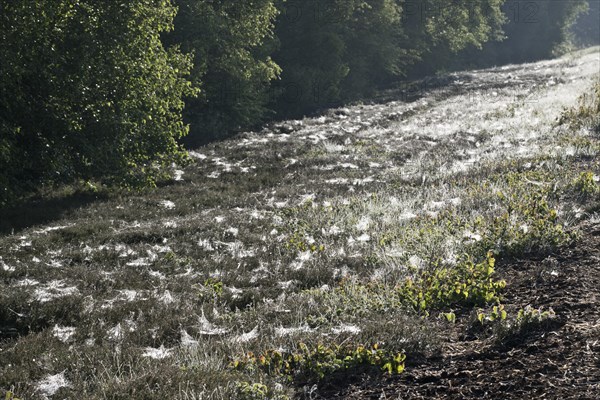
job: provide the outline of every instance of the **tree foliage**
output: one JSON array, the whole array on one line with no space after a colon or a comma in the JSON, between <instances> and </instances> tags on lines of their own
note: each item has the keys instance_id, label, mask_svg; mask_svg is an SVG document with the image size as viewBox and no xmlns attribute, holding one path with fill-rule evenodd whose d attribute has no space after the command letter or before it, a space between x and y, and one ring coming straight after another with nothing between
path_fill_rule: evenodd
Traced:
<instances>
[{"instance_id":1,"label":"tree foliage","mask_svg":"<svg viewBox=\"0 0 600 400\"><path fill-rule=\"evenodd\" d=\"M270 50L263 45L272 33L274 19L277 12L273 0L256 0L251 2L231 0L174 0L180 9L175 21L175 30L163 38L167 44L179 44L184 52L194 54L194 64L192 76L194 84L202 89L198 98L188 100L185 116L192 128L189 144L197 144L221 137L230 132L251 126L261 121L268 111L266 105L269 100L270 82L278 76L280 69L270 58Z\"/></svg>"},{"instance_id":2,"label":"tree foliage","mask_svg":"<svg viewBox=\"0 0 600 400\"><path fill-rule=\"evenodd\" d=\"M122 2L107 0L1 0L0 31L2 36L0 43L0 160L2 200L44 182L62 182L77 179L100 179L107 182L129 185L151 184L161 173L160 167L180 159L184 154L176 141L188 131L182 120L183 97L193 95L194 91L186 77L191 67L191 60L176 48L164 49L159 34L171 29L176 9L166 0L137 0Z\"/></svg>"},{"instance_id":3,"label":"tree foliage","mask_svg":"<svg viewBox=\"0 0 600 400\"><path fill-rule=\"evenodd\" d=\"M526 2L514 0L507 0L502 7L502 12L506 15L507 21L503 28L504 34L503 40L491 42L485 46L482 52L475 51L462 55L467 59L478 60L490 64L520 63L539 60L562 54L568 49L572 42L572 36L571 29L578 16L587 9L589 3L585 0L570 0L530 1Z\"/></svg>"},{"instance_id":4,"label":"tree foliage","mask_svg":"<svg viewBox=\"0 0 600 400\"><path fill-rule=\"evenodd\" d=\"M278 47L273 59L282 67L282 79L276 84L274 109L282 116L294 116L370 94L379 86L390 78L402 75L406 67L414 58L410 50L401 45L404 38L401 2L394 0L318 0L313 2L287 1L280 4L280 16L275 24Z\"/></svg>"},{"instance_id":5,"label":"tree foliage","mask_svg":"<svg viewBox=\"0 0 600 400\"><path fill-rule=\"evenodd\" d=\"M575 37L575 44L579 46L587 46L600 45L600 1L596 0L588 1L589 7L587 11L580 14L573 28L573 34Z\"/></svg>"},{"instance_id":6,"label":"tree foliage","mask_svg":"<svg viewBox=\"0 0 600 400\"><path fill-rule=\"evenodd\" d=\"M278 86L281 97L275 107L282 115L297 115L316 108L333 105L370 94L374 89L398 77L404 76L410 71L410 67L420 62L434 64L443 59L442 55L453 54L470 45L481 47L486 41L497 38L504 18L499 8L504 0L488 0L477 2L458 0L451 2L444 0L354 0L350 1L332 0L319 0L312 2L282 2L281 13L276 25L276 32L280 47L273 58L282 68L282 79Z\"/></svg>"},{"instance_id":7,"label":"tree foliage","mask_svg":"<svg viewBox=\"0 0 600 400\"><path fill-rule=\"evenodd\" d=\"M358 0L326 0L313 2L289 1L280 3L280 15L276 23L277 50L274 54L274 59L282 69L281 81L276 84L277 101L274 105L278 112L283 115L301 114L317 107L336 102L340 99L340 84L349 73L349 68L344 59L346 48L344 34L348 23L359 4Z\"/></svg>"},{"instance_id":8,"label":"tree foliage","mask_svg":"<svg viewBox=\"0 0 600 400\"><path fill-rule=\"evenodd\" d=\"M421 76L434 73L441 69L447 68L456 58L462 58L458 54L465 49L472 48L477 52L487 43L499 40L502 36L502 25L507 21L502 9L505 0L483 0L479 1L463 0L448 1L444 0L402 0L404 12L403 24L406 31L405 41L401 45L411 49L416 59L408 73L412 76Z\"/></svg>"},{"instance_id":9,"label":"tree foliage","mask_svg":"<svg viewBox=\"0 0 600 400\"><path fill-rule=\"evenodd\" d=\"M0 202L44 183L94 179L121 185L152 185L172 164L185 158L180 143L191 125L190 145L198 145L256 125L270 118L298 117L323 108L366 97L404 77L421 76L449 68L530 61L559 54L570 42L573 23L587 6L587 0L520 1L516 0L162 0L134 0L123 2L111 0L0 0Z\"/></svg>"}]
</instances>

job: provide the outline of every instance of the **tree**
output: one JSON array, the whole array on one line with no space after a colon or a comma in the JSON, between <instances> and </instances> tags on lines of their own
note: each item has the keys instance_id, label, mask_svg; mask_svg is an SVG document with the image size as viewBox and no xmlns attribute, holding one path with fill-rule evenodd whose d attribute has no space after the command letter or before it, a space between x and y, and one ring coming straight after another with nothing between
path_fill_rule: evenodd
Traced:
<instances>
[{"instance_id":1,"label":"tree","mask_svg":"<svg viewBox=\"0 0 600 400\"><path fill-rule=\"evenodd\" d=\"M281 80L274 83L274 101L273 106L281 117L301 114L324 104L338 101L340 96L339 83L350 72L343 60L345 46L340 31L350 14L356 1L352 0L347 2L332 0L307 2L290 0L278 3L280 12L275 24L276 44L277 49L273 55L274 60L282 69Z\"/></svg>"},{"instance_id":2,"label":"tree","mask_svg":"<svg viewBox=\"0 0 600 400\"><path fill-rule=\"evenodd\" d=\"M276 33L278 48L273 57L283 70L280 82L276 82L276 101L274 105L280 116L295 116L304 114L319 108L332 106L353 98L359 97L372 90L383 77L396 74L404 52L396 44L402 32L400 21L401 10L394 0L317 0L312 2L288 1L280 3L280 16L276 23Z\"/></svg>"},{"instance_id":3,"label":"tree","mask_svg":"<svg viewBox=\"0 0 600 400\"><path fill-rule=\"evenodd\" d=\"M269 92L270 82L278 77L280 69L270 58L270 49L263 44L272 35L273 21L277 12L273 0L257 0L250 2L231 0L174 0L179 7L179 12L175 20L175 31L163 36L164 43L180 45L184 52L193 54L194 66L192 77L195 86L202 88L198 99L188 99L185 118L191 125L191 132L187 141L188 145L198 145L224 136L229 133L250 127L262 121L268 112L266 105L269 100Z\"/></svg>"},{"instance_id":4,"label":"tree","mask_svg":"<svg viewBox=\"0 0 600 400\"><path fill-rule=\"evenodd\" d=\"M588 0L589 6L588 11L581 14L574 25L573 30L576 44L580 46L587 46L600 45L600 1L596 0Z\"/></svg>"},{"instance_id":5,"label":"tree","mask_svg":"<svg viewBox=\"0 0 600 400\"><path fill-rule=\"evenodd\" d=\"M451 65L458 59L464 58L460 52L468 48L479 50L488 42L500 39L502 32L501 28L506 19L501 9L506 0L483 0L479 1L465 0L400 0L403 10L403 18L402 22L406 33L405 40L401 43L402 47L411 49L416 61L413 68L409 74L413 76L421 76L434 73Z\"/></svg>"},{"instance_id":6,"label":"tree","mask_svg":"<svg viewBox=\"0 0 600 400\"><path fill-rule=\"evenodd\" d=\"M351 99L372 95L376 89L389 83L389 80L401 76L405 73L407 65L414 62L414 53L399 45L405 38L402 22L402 9L396 0L367 0L357 7L349 21L348 28L344 35L347 50L344 55L344 59L349 69L349 73L341 84L342 98Z\"/></svg>"},{"instance_id":7,"label":"tree","mask_svg":"<svg viewBox=\"0 0 600 400\"><path fill-rule=\"evenodd\" d=\"M160 34L171 29L176 10L167 0L136 0L125 2L106 0L0 0L0 30L1 34L0 49L0 172L1 198L5 200L21 191L31 189L41 183L71 181L75 179L97 179L113 184L133 186L153 184L166 171L164 167L183 158L184 153L176 141L189 130L182 120L183 96L193 96L195 91L186 78L191 67L191 60L176 48L166 49L160 41Z\"/></svg>"},{"instance_id":8,"label":"tree","mask_svg":"<svg viewBox=\"0 0 600 400\"><path fill-rule=\"evenodd\" d=\"M515 63L527 62L550 58L563 53L571 44L572 37L571 28L579 15L587 9L587 0L521 1L509 0L502 6L502 11L506 15L507 23L503 26L504 40L490 43L484 47L483 52L472 52L470 57L480 60L480 65Z\"/></svg>"},{"instance_id":9,"label":"tree","mask_svg":"<svg viewBox=\"0 0 600 400\"><path fill-rule=\"evenodd\" d=\"M280 95L274 105L281 116L295 116L304 114L319 108L327 107L372 94L374 90L408 74L411 68L417 64L422 72L424 65L432 67L431 72L448 62L451 55L470 45L481 46L487 41L498 37L503 19L500 7L504 0L487 0L475 2L468 0L418 0L354 0L350 1L332 0L317 0L310 2L299 2L287 1L280 4L281 14L276 23L276 35L279 41L279 48L272 57L283 69L281 81L276 86Z\"/></svg>"}]
</instances>

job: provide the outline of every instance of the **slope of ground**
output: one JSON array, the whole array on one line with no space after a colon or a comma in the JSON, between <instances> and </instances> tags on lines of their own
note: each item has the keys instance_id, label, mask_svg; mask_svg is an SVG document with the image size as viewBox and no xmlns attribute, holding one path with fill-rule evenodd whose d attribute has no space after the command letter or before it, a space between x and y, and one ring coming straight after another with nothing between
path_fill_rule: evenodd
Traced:
<instances>
[{"instance_id":1,"label":"slope of ground","mask_svg":"<svg viewBox=\"0 0 600 400\"><path fill-rule=\"evenodd\" d=\"M390 395L460 397L463 393L491 397L494 390L526 390L515 378L532 365L544 363L531 371L529 388L548 388L540 375L559 376L557 387L588 384L581 396L593 395L597 344L584 342L596 332L597 316L589 306L596 292L583 293L597 278L591 263L587 280L581 267L593 262L593 231L578 228L598 222L599 137L589 126L574 130L556 126L557 118L593 85L600 71L600 52L596 47L558 60L446 75L383 94L380 102L332 110L319 117L278 124L191 152L191 165L174 168L175 180L149 192L61 198L58 194L0 215L0 389L20 398L133 399L264 399L381 396L382 390ZM545 336L509 346L504 340L536 325L536 317ZM398 377L345 387L365 373L401 372L406 355L406 370ZM553 255L560 266L531 275ZM502 303L509 314L504 321L490 321ZM557 315L551 318L534 311L552 306ZM532 286L530 281L539 275L543 285ZM472 323L473 315L483 315L481 324ZM579 242L571 256L563 250ZM521 308L529 320L517 320Z\"/></svg>"},{"instance_id":2,"label":"slope of ground","mask_svg":"<svg viewBox=\"0 0 600 400\"><path fill-rule=\"evenodd\" d=\"M461 335L470 328L459 323L454 329L443 351L433 357L410 366L407 372L398 377L377 380L372 377L362 377L362 382L348 382L322 389L319 398L335 399L509 399L542 398L565 399L600 399L600 311L597 306L600 295L600 225L596 224L581 227L585 234L573 249L566 249L554 257L514 261L502 267L501 274L508 280L507 295L504 304L508 312L534 304L547 310L552 309L556 314L555 319L528 331L522 331L511 337L505 337L500 343L497 339L479 340Z\"/></svg>"}]
</instances>

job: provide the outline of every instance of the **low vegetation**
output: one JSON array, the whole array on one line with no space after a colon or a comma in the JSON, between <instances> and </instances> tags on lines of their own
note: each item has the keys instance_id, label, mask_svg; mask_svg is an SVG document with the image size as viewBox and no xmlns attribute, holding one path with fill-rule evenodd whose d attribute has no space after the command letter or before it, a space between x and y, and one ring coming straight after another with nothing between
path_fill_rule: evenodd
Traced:
<instances>
[{"instance_id":1,"label":"low vegetation","mask_svg":"<svg viewBox=\"0 0 600 400\"><path fill-rule=\"evenodd\" d=\"M97 194L98 198L36 223L34 213L25 228L15 222L23 213L6 213L0 246L0 387L9 398L98 398L265 399L308 398L324 384L356 374L392 375L405 373L413 361L436 353L444 346L444 330L465 319L471 321L467 335L494 339L499 346L537 332L558 315L535 304L522 304L522 312L504 309L503 299L511 290L502 271L504 263L524 255L547 256L577 241L580 221L598 217L599 132L578 118L596 118L590 110L572 111L580 90L588 90L597 77L598 53L596 49L565 58L527 66L517 72L500 69L472 72L466 84L460 74L450 75L454 88L427 91L415 104L400 101L335 110L318 117L288 122L296 130L289 134L269 129L192 151L189 166L172 166L175 179L150 191ZM504 90L484 87L501 74L517 74L530 81L510 83ZM581 104L596 104L589 95ZM481 101L493 95L495 103Z\"/></svg>"}]
</instances>

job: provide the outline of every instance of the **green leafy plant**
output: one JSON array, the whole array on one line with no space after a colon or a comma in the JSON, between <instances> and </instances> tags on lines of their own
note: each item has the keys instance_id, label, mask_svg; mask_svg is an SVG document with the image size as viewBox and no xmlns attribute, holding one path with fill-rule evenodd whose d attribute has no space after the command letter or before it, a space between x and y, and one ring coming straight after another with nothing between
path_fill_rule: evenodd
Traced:
<instances>
[{"instance_id":1,"label":"green leafy plant","mask_svg":"<svg viewBox=\"0 0 600 400\"><path fill-rule=\"evenodd\" d=\"M456 314L453 312L449 312L445 313L440 313L440 318L445 318L448 322L453 323L457 322L456 321Z\"/></svg>"},{"instance_id":2,"label":"green leafy plant","mask_svg":"<svg viewBox=\"0 0 600 400\"><path fill-rule=\"evenodd\" d=\"M11 391L7 391L6 393L5 400L20 400L20 398L16 397L14 393Z\"/></svg>"},{"instance_id":3,"label":"green leafy plant","mask_svg":"<svg viewBox=\"0 0 600 400\"><path fill-rule=\"evenodd\" d=\"M335 345L330 345L319 344L312 348L303 343L299 343L296 350L290 352L274 350L270 350L258 355L250 353L239 359L234 360L230 365L233 370L259 370L272 375L287 376L289 380L310 381L318 381L335 372L347 370L361 366L370 366L379 368L389 374L401 374L404 370L405 355L381 349L378 344L369 347L363 346L354 347Z\"/></svg>"},{"instance_id":4,"label":"green leafy plant","mask_svg":"<svg viewBox=\"0 0 600 400\"><path fill-rule=\"evenodd\" d=\"M505 310L503 305L497 305L492 308L491 312L487 313L481 309L477 313L477 320L482 326L490 322L501 321L505 321L508 315Z\"/></svg>"},{"instance_id":5,"label":"green leafy plant","mask_svg":"<svg viewBox=\"0 0 600 400\"><path fill-rule=\"evenodd\" d=\"M520 309L514 318L503 320L502 323L497 325L495 330L497 342L502 343L510 342L530 333L538 330L548 328L557 317L555 311L551 308L545 310L541 307L537 309L528 304L524 309Z\"/></svg>"},{"instance_id":6,"label":"green leafy plant","mask_svg":"<svg viewBox=\"0 0 600 400\"><path fill-rule=\"evenodd\" d=\"M585 197L591 196L600 193L600 185L596 182L595 177L593 172L588 171L586 172L581 172L579 176L574 180L572 184L576 191Z\"/></svg>"},{"instance_id":7,"label":"green leafy plant","mask_svg":"<svg viewBox=\"0 0 600 400\"><path fill-rule=\"evenodd\" d=\"M199 292L198 294L201 299L208 299L216 301L219 298L223 296L224 288L224 283L218 279L212 278L207 278L202 285L197 285Z\"/></svg>"},{"instance_id":8,"label":"green leafy plant","mask_svg":"<svg viewBox=\"0 0 600 400\"><path fill-rule=\"evenodd\" d=\"M286 241L286 248L295 250L300 252L304 252L309 251L314 253L317 252L322 252L325 250L325 246L322 244L310 243L302 236L296 232Z\"/></svg>"},{"instance_id":9,"label":"green leafy plant","mask_svg":"<svg viewBox=\"0 0 600 400\"><path fill-rule=\"evenodd\" d=\"M520 309L517 314L516 322L521 325L538 324L546 320L551 319L556 317L556 314L552 308L544 311L543 308L534 308L528 304L524 309Z\"/></svg>"},{"instance_id":10,"label":"green leafy plant","mask_svg":"<svg viewBox=\"0 0 600 400\"><path fill-rule=\"evenodd\" d=\"M404 284L398 286L397 290L404 304L408 304L421 311L453 305L478 305L499 302L499 293L507 284L503 281L496 281L493 276L495 272L495 259L490 251L484 261L478 263L473 261L471 257L467 255L455 266L440 266L436 264L430 269L422 272L414 278L407 279Z\"/></svg>"},{"instance_id":11,"label":"green leafy plant","mask_svg":"<svg viewBox=\"0 0 600 400\"><path fill-rule=\"evenodd\" d=\"M270 390L266 385L259 383L251 383L244 381L242 382L237 382L237 386L239 393L240 397L245 400L266 400L270 398L269 396Z\"/></svg>"},{"instance_id":12,"label":"green leafy plant","mask_svg":"<svg viewBox=\"0 0 600 400\"><path fill-rule=\"evenodd\" d=\"M563 112L558 121L558 125L566 125L572 130L578 130L582 128L588 128L597 133L600 133L600 80L594 84L592 89L587 93L582 94L579 99L577 106L563 110Z\"/></svg>"}]
</instances>

